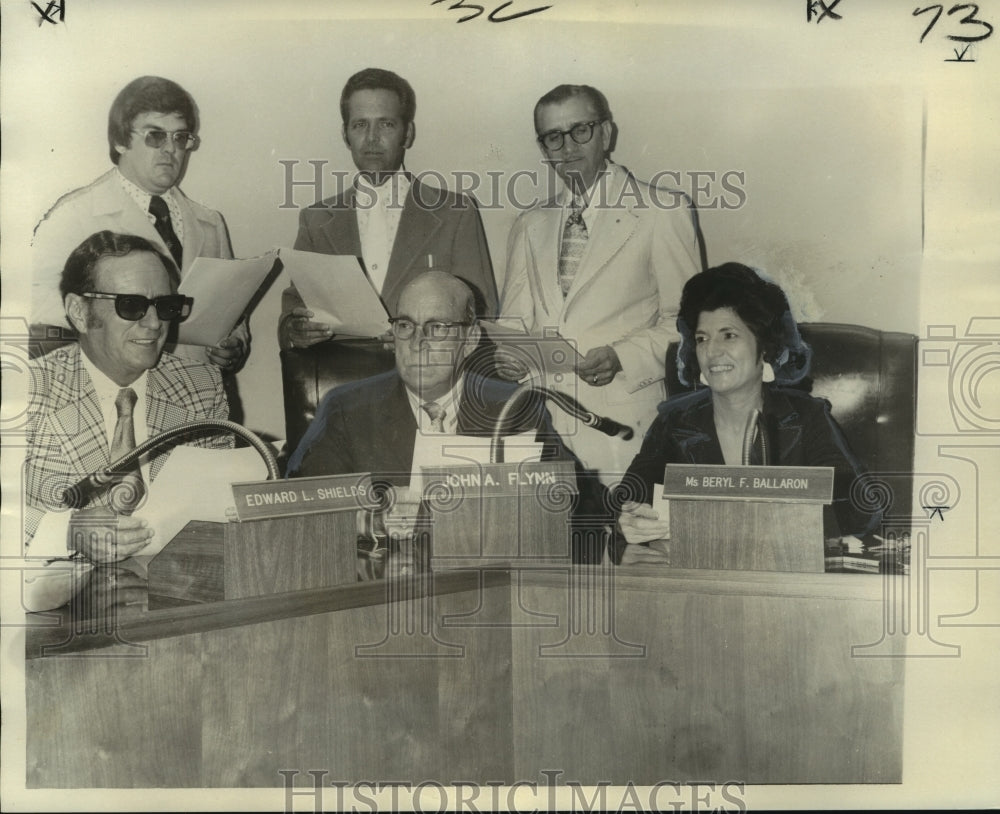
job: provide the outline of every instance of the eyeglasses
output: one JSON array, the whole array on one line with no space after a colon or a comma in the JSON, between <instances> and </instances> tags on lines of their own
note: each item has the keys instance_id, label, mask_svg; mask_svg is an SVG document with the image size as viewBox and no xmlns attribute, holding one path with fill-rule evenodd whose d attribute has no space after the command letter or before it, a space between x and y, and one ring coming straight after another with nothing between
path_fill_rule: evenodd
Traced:
<instances>
[{"instance_id":1,"label":"eyeglasses","mask_svg":"<svg viewBox=\"0 0 1000 814\"><path fill-rule=\"evenodd\" d=\"M537 137L538 142L547 149L555 151L563 148L566 134L570 136L576 144L585 144L592 140L595 126L601 124L605 120L594 120L589 122L575 124L569 129L564 131L554 130L544 133Z\"/></svg>"},{"instance_id":2,"label":"eyeglasses","mask_svg":"<svg viewBox=\"0 0 1000 814\"><path fill-rule=\"evenodd\" d=\"M411 319L403 317L397 317L389 319L394 337L401 340L407 340L413 337L419 327L421 336L431 341L440 341L456 337L459 327L472 325L470 321L459 321L451 322L432 320L426 322L419 326Z\"/></svg>"},{"instance_id":3,"label":"eyeglasses","mask_svg":"<svg viewBox=\"0 0 1000 814\"><path fill-rule=\"evenodd\" d=\"M168 137L176 149L184 152L195 148L200 140L198 136L188 131L168 131L157 129L146 129L144 130L132 130L131 132L142 135L146 146L155 149L160 149L166 144Z\"/></svg>"},{"instance_id":4,"label":"eyeglasses","mask_svg":"<svg viewBox=\"0 0 1000 814\"><path fill-rule=\"evenodd\" d=\"M155 307L158 318L164 321L183 320L190 314L193 303L193 298L178 294L166 295L150 299L142 295L134 294L118 294L102 292L86 292L81 296L92 299L109 299L114 300L116 314L121 318L128 321L139 321L144 317L151 305Z\"/></svg>"}]
</instances>

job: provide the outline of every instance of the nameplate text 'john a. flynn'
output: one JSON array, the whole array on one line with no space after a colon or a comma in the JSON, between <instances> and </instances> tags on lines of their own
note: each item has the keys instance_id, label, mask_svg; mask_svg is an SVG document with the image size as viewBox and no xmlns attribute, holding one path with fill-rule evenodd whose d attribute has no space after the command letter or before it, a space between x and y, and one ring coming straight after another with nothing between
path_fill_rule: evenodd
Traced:
<instances>
[{"instance_id":1,"label":"nameplate text 'john a. flynn'","mask_svg":"<svg viewBox=\"0 0 1000 814\"><path fill-rule=\"evenodd\" d=\"M572 463L565 461L502 463L463 465L448 467L422 467L424 482L424 495L433 500L446 494L454 496L463 494L478 497L493 497L522 495L526 493L565 492L577 493L575 474Z\"/></svg>"},{"instance_id":2,"label":"nameplate text 'john a. flynn'","mask_svg":"<svg viewBox=\"0 0 1000 814\"><path fill-rule=\"evenodd\" d=\"M378 508L378 502L373 492L369 473L343 475L233 483L232 488L237 514L240 521L293 516L307 514Z\"/></svg>"},{"instance_id":3,"label":"nameplate text 'john a. flynn'","mask_svg":"<svg viewBox=\"0 0 1000 814\"><path fill-rule=\"evenodd\" d=\"M663 498L759 501L802 502L828 504L832 501L834 471L832 467L750 466L734 466L670 464L665 467Z\"/></svg>"}]
</instances>

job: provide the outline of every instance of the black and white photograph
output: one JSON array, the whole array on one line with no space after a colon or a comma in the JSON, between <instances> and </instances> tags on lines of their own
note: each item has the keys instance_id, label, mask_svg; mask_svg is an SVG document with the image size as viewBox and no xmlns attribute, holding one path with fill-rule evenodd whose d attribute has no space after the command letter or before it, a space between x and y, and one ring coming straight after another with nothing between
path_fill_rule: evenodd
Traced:
<instances>
[{"instance_id":1,"label":"black and white photograph","mask_svg":"<svg viewBox=\"0 0 1000 814\"><path fill-rule=\"evenodd\" d=\"M113 2L109 0L0 0L2 487L0 807L5 811L514 811L995 808L1000 798L1000 523L995 484L1000 482L1000 2L928 4L847 0L481 0Z\"/></svg>"}]
</instances>

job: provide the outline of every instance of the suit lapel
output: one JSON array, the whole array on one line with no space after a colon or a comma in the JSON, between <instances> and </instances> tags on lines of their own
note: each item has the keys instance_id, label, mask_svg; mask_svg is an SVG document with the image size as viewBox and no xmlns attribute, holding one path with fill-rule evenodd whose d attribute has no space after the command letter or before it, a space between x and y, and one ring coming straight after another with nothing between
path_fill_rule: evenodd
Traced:
<instances>
[{"instance_id":1,"label":"suit lapel","mask_svg":"<svg viewBox=\"0 0 1000 814\"><path fill-rule=\"evenodd\" d=\"M529 226L529 237L528 244L532 253L531 273L539 304L546 314L554 319L558 319L563 307L563 296L558 280L559 257L561 246L561 209L550 202L543 206L539 216Z\"/></svg>"},{"instance_id":2,"label":"suit lapel","mask_svg":"<svg viewBox=\"0 0 1000 814\"><path fill-rule=\"evenodd\" d=\"M398 374L389 378L390 388L386 395L384 412L372 409L373 431L369 437L390 459L398 462L400 473L408 482L413 458L413 452L417 430L417 426L403 382Z\"/></svg>"},{"instance_id":3,"label":"suit lapel","mask_svg":"<svg viewBox=\"0 0 1000 814\"><path fill-rule=\"evenodd\" d=\"M147 379L146 402L146 421L148 434L150 438L170 428L197 420L201 417L197 412L187 409L181 405L194 404L199 395L197 389L188 387L189 380L183 367L175 365L167 357L163 357L161 364L150 370ZM169 455L169 447L154 450L150 466L150 478L154 480Z\"/></svg>"},{"instance_id":4,"label":"suit lapel","mask_svg":"<svg viewBox=\"0 0 1000 814\"><path fill-rule=\"evenodd\" d=\"M604 201L594 201L595 205L603 204L598 223L599 229L588 239L587 248L580 262L574 283L566 299L564 311L568 311L574 302L634 234L638 225L638 218L631 210L630 204L636 202L635 193L628 191L623 196L623 189L626 183L636 183L630 174L616 165L611 165L611 179L607 185L607 191ZM615 206L620 199L625 206ZM600 197L600 191L596 191L595 197Z\"/></svg>"},{"instance_id":5,"label":"suit lapel","mask_svg":"<svg viewBox=\"0 0 1000 814\"><path fill-rule=\"evenodd\" d=\"M105 182L101 184L93 198L92 209L95 218L113 217L117 223L115 231L138 235L148 240L169 255L168 249L148 217L123 189L119 180L115 175L115 169L105 175Z\"/></svg>"},{"instance_id":6,"label":"suit lapel","mask_svg":"<svg viewBox=\"0 0 1000 814\"><path fill-rule=\"evenodd\" d=\"M52 437L60 439L62 453L71 470L83 473L92 473L104 468L109 462L109 450L103 418L98 404L96 392L82 365L79 346L75 345L65 361L65 377L56 376L52 391L54 409L49 415Z\"/></svg>"},{"instance_id":7,"label":"suit lapel","mask_svg":"<svg viewBox=\"0 0 1000 814\"><path fill-rule=\"evenodd\" d=\"M329 217L320 230L327 240L330 249L324 253L337 254L352 254L360 258L361 254L361 244L357 221L357 217L354 207L354 190L352 186L341 198L335 201L327 213Z\"/></svg>"},{"instance_id":8,"label":"suit lapel","mask_svg":"<svg viewBox=\"0 0 1000 814\"><path fill-rule=\"evenodd\" d=\"M432 239L441 226L441 219L430 210L418 204L414 194L420 195L419 200L426 200L426 193L421 192L417 187L418 182L414 181L409 189L393 244L382 294L383 301L387 303L396 303L399 291L408 279L410 270L418 260L426 260L422 250Z\"/></svg>"},{"instance_id":9,"label":"suit lapel","mask_svg":"<svg viewBox=\"0 0 1000 814\"><path fill-rule=\"evenodd\" d=\"M175 188L176 196L184 226L183 255L183 266L185 271L189 269L195 258L200 257L204 248L206 228L212 228L210 221L203 221L184 193L179 188Z\"/></svg>"}]
</instances>

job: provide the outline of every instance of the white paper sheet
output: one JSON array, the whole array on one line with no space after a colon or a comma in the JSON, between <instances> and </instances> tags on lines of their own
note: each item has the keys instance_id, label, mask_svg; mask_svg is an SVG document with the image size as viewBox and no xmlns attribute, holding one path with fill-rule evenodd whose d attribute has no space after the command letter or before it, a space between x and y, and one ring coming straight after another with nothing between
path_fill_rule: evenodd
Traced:
<instances>
[{"instance_id":1,"label":"white paper sheet","mask_svg":"<svg viewBox=\"0 0 1000 814\"><path fill-rule=\"evenodd\" d=\"M303 301L314 314L314 320L332 325L334 333L363 337L379 336L389 330L389 313L354 255L334 255L283 248L278 251L282 261Z\"/></svg>"},{"instance_id":2,"label":"white paper sheet","mask_svg":"<svg viewBox=\"0 0 1000 814\"><path fill-rule=\"evenodd\" d=\"M257 451L250 447L232 450L216 450L190 446L177 446L171 453L157 477L149 486L147 502L140 514L155 531L154 538L137 556L148 559L154 556L191 520L226 522L226 509L234 505L231 484L235 482L262 480L267 477L267 468Z\"/></svg>"},{"instance_id":3,"label":"white paper sheet","mask_svg":"<svg viewBox=\"0 0 1000 814\"><path fill-rule=\"evenodd\" d=\"M214 347L230 333L277 260L278 250L273 250L259 256L245 259L196 258L182 282L178 292L195 298L191 314L179 327L178 343Z\"/></svg>"}]
</instances>

